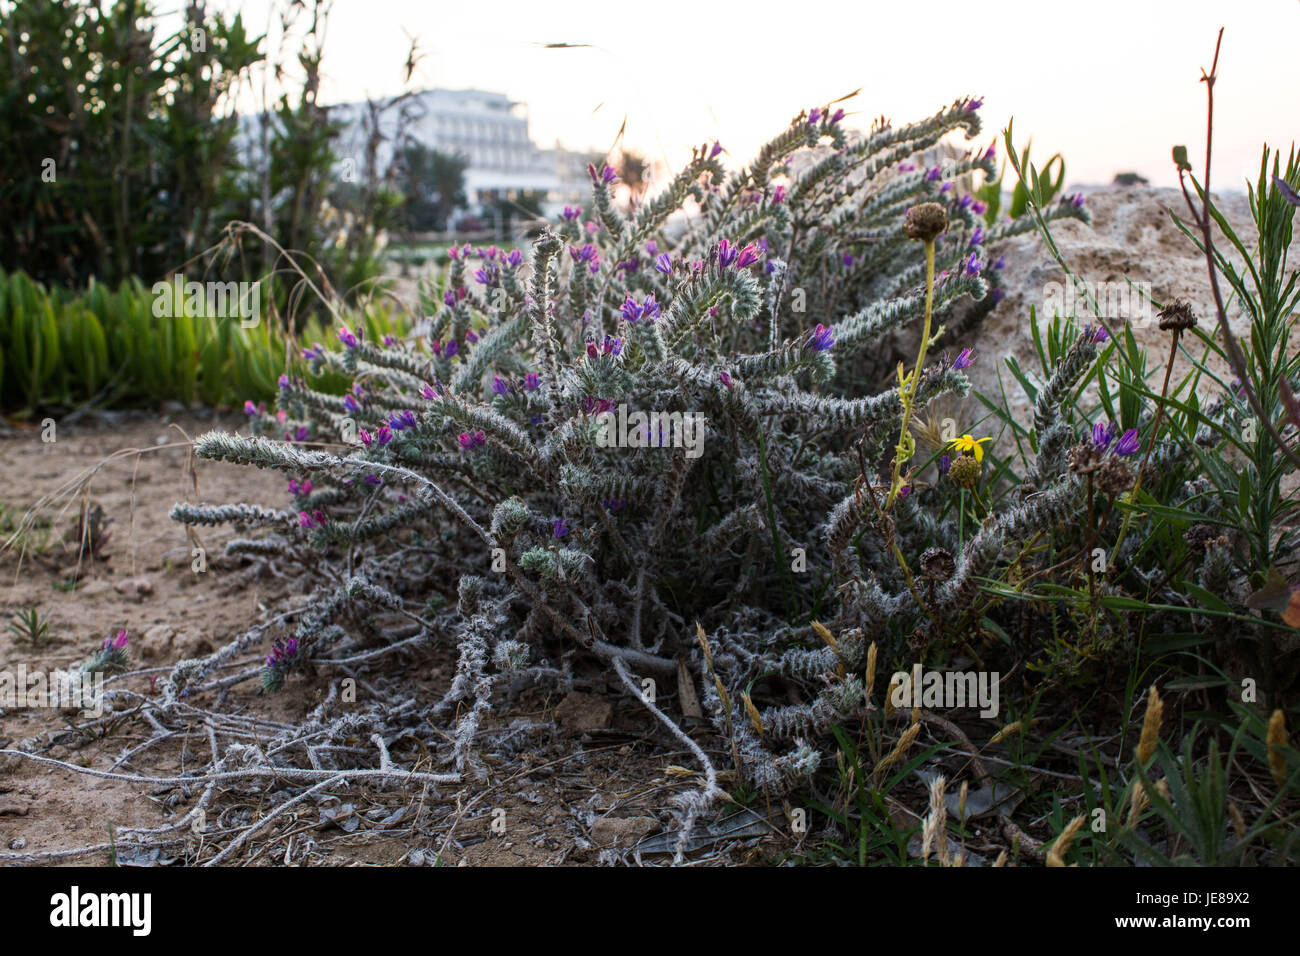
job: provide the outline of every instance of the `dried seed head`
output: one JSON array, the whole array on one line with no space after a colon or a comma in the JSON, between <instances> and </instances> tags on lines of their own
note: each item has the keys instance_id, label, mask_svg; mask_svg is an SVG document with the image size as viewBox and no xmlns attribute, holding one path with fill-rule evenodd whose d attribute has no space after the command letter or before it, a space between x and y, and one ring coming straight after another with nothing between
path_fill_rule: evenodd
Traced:
<instances>
[{"instance_id":1,"label":"dried seed head","mask_svg":"<svg viewBox=\"0 0 1300 956\"><path fill-rule=\"evenodd\" d=\"M908 238L925 242L931 242L948 228L948 214L942 205L932 202L927 202L908 208L904 216L903 231Z\"/></svg>"},{"instance_id":2,"label":"dried seed head","mask_svg":"<svg viewBox=\"0 0 1300 956\"><path fill-rule=\"evenodd\" d=\"M1097 471L1094 481L1098 489L1103 493L1111 497L1116 497L1128 491L1133 487L1135 476L1133 469L1126 462L1121 459L1112 456L1106 458Z\"/></svg>"},{"instance_id":3,"label":"dried seed head","mask_svg":"<svg viewBox=\"0 0 1300 956\"><path fill-rule=\"evenodd\" d=\"M1140 763L1145 764L1155 752L1159 737L1159 733L1162 721L1163 703L1160 699L1154 684L1150 689L1137 751L1137 758Z\"/></svg>"},{"instance_id":4,"label":"dried seed head","mask_svg":"<svg viewBox=\"0 0 1300 956\"><path fill-rule=\"evenodd\" d=\"M1196 326L1197 319L1189 304L1181 300L1177 300L1158 313L1158 325L1161 330L1168 331L1181 332Z\"/></svg>"},{"instance_id":5,"label":"dried seed head","mask_svg":"<svg viewBox=\"0 0 1300 956\"><path fill-rule=\"evenodd\" d=\"M952 554L944 548L932 547L923 552L920 558L920 568L925 577L932 581L941 582L948 580L956 570L956 564Z\"/></svg>"},{"instance_id":6,"label":"dried seed head","mask_svg":"<svg viewBox=\"0 0 1300 956\"><path fill-rule=\"evenodd\" d=\"M1205 523L1199 523L1191 526L1184 536L1184 540L1192 554L1202 555L1210 548L1218 545L1221 541L1224 545L1228 544L1226 537L1218 526Z\"/></svg>"},{"instance_id":7,"label":"dried seed head","mask_svg":"<svg viewBox=\"0 0 1300 956\"><path fill-rule=\"evenodd\" d=\"M948 474L952 481L960 487L968 489L973 488L978 482L982 469L982 465L974 456L966 455L960 455L953 460L950 466Z\"/></svg>"},{"instance_id":8,"label":"dried seed head","mask_svg":"<svg viewBox=\"0 0 1300 956\"><path fill-rule=\"evenodd\" d=\"M1093 443L1085 441L1070 450L1067 457L1069 466L1072 472L1079 475L1086 475L1096 472L1102 467L1104 460L1103 454Z\"/></svg>"},{"instance_id":9,"label":"dried seed head","mask_svg":"<svg viewBox=\"0 0 1300 956\"><path fill-rule=\"evenodd\" d=\"M1282 710L1276 709L1272 714L1269 722L1266 740L1268 748L1268 757L1271 773L1276 784L1280 787L1286 781L1286 757L1283 749L1287 742L1287 734L1284 715Z\"/></svg>"}]
</instances>

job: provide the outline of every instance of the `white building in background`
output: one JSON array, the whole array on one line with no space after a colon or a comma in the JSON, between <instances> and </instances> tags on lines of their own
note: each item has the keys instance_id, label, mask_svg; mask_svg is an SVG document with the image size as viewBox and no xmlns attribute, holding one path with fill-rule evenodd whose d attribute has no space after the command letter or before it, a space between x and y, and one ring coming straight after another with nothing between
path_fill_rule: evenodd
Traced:
<instances>
[{"instance_id":1,"label":"white building in background","mask_svg":"<svg viewBox=\"0 0 1300 956\"><path fill-rule=\"evenodd\" d=\"M581 202L591 187L584 167L593 157L561 148L541 149L530 139L526 107L500 93L477 90L431 89L416 94L381 114L378 125L382 139L376 151L377 169L384 170L391 161L394 139L405 115L404 135L442 153L459 155L467 161L464 192L471 212L497 198L509 198L523 191L545 193L548 215L566 203ZM359 172L364 169L367 140L370 135L367 103L349 103L330 106L330 119L344 126L334 149Z\"/></svg>"}]
</instances>

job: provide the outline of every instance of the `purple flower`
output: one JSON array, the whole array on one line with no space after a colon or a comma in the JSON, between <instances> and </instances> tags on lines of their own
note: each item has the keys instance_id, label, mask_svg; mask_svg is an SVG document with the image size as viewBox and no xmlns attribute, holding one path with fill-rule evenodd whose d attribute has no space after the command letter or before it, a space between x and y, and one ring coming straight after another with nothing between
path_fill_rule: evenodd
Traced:
<instances>
[{"instance_id":1,"label":"purple flower","mask_svg":"<svg viewBox=\"0 0 1300 956\"><path fill-rule=\"evenodd\" d=\"M308 440L309 436L309 430L304 426L298 426L294 432L294 440L300 442Z\"/></svg>"},{"instance_id":2,"label":"purple flower","mask_svg":"<svg viewBox=\"0 0 1300 956\"><path fill-rule=\"evenodd\" d=\"M720 268L727 268L735 261L738 255L738 251L725 238L719 241L717 249L717 254L718 264Z\"/></svg>"},{"instance_id":3,"label":"purple flower","mask_svg":"<svg viewBox=\"0 0 1300 956\"><path fill-rule=\"evenodd\" d=\"M278 384L280 389L286 391L290 389L291 383L288 374L283 374L279 377Z\"/></svg>"},{"instance_id":4,"label":"purple flower","mask_svg":"<svg viewBox=\"0 0 1300 956\"><path fill-rule=\"evenodd\" d=\"M324 353L324 347L319 343L315 343L312 347L302 349L302 358L309 360L323 357Z\"/></svg>"},{"instance_id":5,"label":"purple flower","mask_svg":"<svg viewBox=\"0 0 1300 956\"><path fill-rule=\"evenodd\" d=\"M1096 448L1100 451L1106 451L1115 437L1118 431L1117 426L1112 422L1103 424L1099 422L1093 425L1092 432L1092 439Z\"/></svg>"},{"instance_id":6,"label":"purple flower","mask_svg":"<svg viewBox=\"0 0 1300 956\"><path fill-rule=\"evenodd\" d=\"M724 370L719 373L719 380L723 385L729 389L732 389L734 384L732 378L727 371Z\"/></svg>"},{"instance_id":7,"label":"purple flower","mask_svg":"<svg viewBox=\"0 0 1300 956\"><path fill-rule=\"evenodd\" d=\"M478 430L472 433L465 432L458 435L458 443L462 449L469 450L484 445L486 441L485 434L482 430Z\"/></svg>"},{"instance_id":8,"label":"purple flower","mask_svg":"<svg viewBox=\"0 0 1300 956\"><path fill-rule=\"evenodd\" d=\"M621 510L626 504L626 500L619 498L612 498L604 501L603 505L607 510L614 511Z\"/></svg>"},{"instance_id":9,"label":"purple flower","mask_svg":"<svg viewBox=\"0 0 1300 956\"><path fill-rule=\"evenodd\" d=\"M569 529L563 518L557 518L553 521L552 528L553 535L557 540L563 538L569 533Z\"/></svg>"},{"instance_id":10,"label":"purple flower","mask_svg":"<svg viewBox=\"0 0 1300 956\"><path fill-rule=\"evenodd\" d=\"M996 158L996 143L992 143L984 155L984 159L991 160Z\"/></svg>"},{"instance_id":11,"label":"purple flower","mask_svg":"<svg viewBox=\"0 0 1300 956\"><path fill-rule=\"evenodd\" d=\"M985 233L982 227L977 226L974 230L969 240L969 245L973 247L979 245L984 241Z\"/></svg>"},{"instance_id":12,"label":"purple flower","mask_svg":"<svg viewBox=\"0 0 1300 956\"><path fill-rule=\"evenodd\" d=\"M344 398L344 404L346 409L350 412L354 414L358 412L361 409L352 394L347 394Z\"/></svg>"},{"instance_id":13,"label":"purple flower","mask_svg":"<svg viewBox=\"0 0 1300 956\"><path fill-rule=\"evenodd\" d=\"M356 348L359 343L358 337L345 325L339 328L337 334L342 344L349 349Z\"/></svg>"},{"instance_id":14,"label":"purple flower","mask_svg":"<svg viewBox=\"0 0 1300 956\"><path fill-rule=\"evenodd\" d=\"M992 267L995 270L1001 270L1005 268L1005 260L1004 256L1000 255L994 263Z\"/></svg>"},{"instance_id":15,"label":"purple flower","mask_svg":"<svg viewBox=\"0 0 1300 956\"><path fill-rule=\"evenodd\" d=\"M128 631L124 629L118 631L114 637L106 638L102 645L103 650L116 649L122 649L128 644L129 640Z\"/></svg>"},{"instance_id":16,"label":"purple flower","mask_svg":"<svg viewBox=\"0 0 1300 956\"><path fill-rule=\"evenodd\" d=\"M940 166L936 166L930 169L929 169L925 177L927 181L937 181L941 178L942 172Z\"/></svg>"},{"instance_id":17,"label":"purple flower","mask_svg":"<svg viewBox=\"0 0 1300 956\"><path fill-rule=\"evenodd\" d=\"M1085 200L1083 193L1077 193L1070 200L1075 208L1083 208Z\"/></svg>"},{"instance_id":18,"label":"purple flower","mask_svg":"<svg viewBox=\"0 0 1300 956\"><path fill-rule=\"evenodd\" d=\"M396 340L390 334L385 334L382 338L382 344L386 347L390 348L396 345Z\"/></svg>"},{"instance_id":19,"label":"purple flower","mask_svg":"<svg viewBox=\"0 0 1300 956\"><path fill-rule=\"evenodd\" d=\"M910 162L902 162L898 164L898 171L903 172L910 172L915 170L915 165Z\"/></svg>"},{"instance_id":20,"label":"purple flower","mask_svg":"<svg viewBox=\"0 0 1300 956\"><path fill-rule=\"evenodd\" d=\"M373 438L365 428L361 428L358 433L358 437L361 442L366 448L370 448L373 442Z\"/></svg>"},{"instance_id":21,"label":"purple flower","mask_svg":"<svg viewBox=\"0 0 1300 956\"><path fill-rule=\"evenodd\" d=\"M774 204L779 204L783 203L786 197L786 185L777 185L774 191L772 199Z\"/></svg>"},{"instance_id":22,"label":"purple flower","mask_svg":"<svg viewBox=\"0 0 1300 956\"><path fill-rule=\"evenodd\" d=\"M987 209L987 205L982 201L976 200L972 202L971 207L972 212L978 215L983 215Z\"/></svg>"},{"instance_id":23,"label":"purple flower","mask_svg":"<svg viewBox=\"0 0 1300 956\"><path fill-rule=\"evenodd\" d=\"M621 313L624 320L630 323L635 323L641 317L642 309L640 305L629 294L621 309Z\"/></svg>"},{"instance_id":24,"label":"purple flower","mask_svg":"<svg viewBox=\"0 0 1300 956\"><path fill-rule=\"evenodd\" d=\"M246 400L244 407L244 413L247 415L258 415L258 409L251 400Z\"/></svg>"},{"instance_id":25,"label":"purple flower","mask_svg":"<svg viewBox=\"0 0 1300 956\"><path fill-rule=\"evenodd\" d=\"M524 378L524 389L530 391L536 391L540 386L540 379L537 373L531 372L527 372Z\"/></svg>"},{"instance_id":26,"label":"purple flower","mask_svg":"<svg viewBox=\"0 0 1300 956\"><path fill-rule=\"evenodd\" d=\"M422 383L419 393L424 400L432 401L437 398L438 393L432 386L427 383Z\"/></svg>"},{"instance_id":27,"label":"purple flower","mask_svg":"<svg viewBox=\"0 0 1300 956\"><path fill-rule=\"evenodd\" d=\"M972 252L965 264L964 271L965 275L973 277L978 275L981 268L981 264L978 259L978 253Z\"/></svg>"},{"instance_id":28,"label":"purple flower","mask_svg":"<svg viewBox=\"0 0 1300 956\"><path fill-rule=\"evenodd\" d=\"M571 221L580 218L582 214L582 207L580 206L574 207L566 205L563 209L562 213L563 219Z\"/></svg>"},{"instance_id":29,"label":"purple flower","mask_svg":"<svg viewBox=\"0 0 1300 956\"><path fill-rule=\"evenodd\" d=\"M845 252L841 258L841 263L844 268L849 268L853 266L855 259L851 253Z\"/></svg>"},{"instance_id":30,"label":"purple flower","mask_svg":"<svg viewBox=\"0 0 1300 956\"><path fill-rule=\"evenodd\" d=\"M939 470L941 474L947 474L950 467L950 457L947 455L943 455L939 461Z\"/></svg>"},{"instance_id":31,"label":"purple flower","mask_svg":"<svg viewBox=\"0 0 1300 956\"><path fill-rule=\"evenodd\" d=\"M814 351L821 352L827 351L834 345L833 328L819 323L811 334L809 345Z\"/></svg>"},{"instance_id":32,"label":"purple flower","mask_svg":"<svg viewBox=\"0 0 1300 956\"><path fill-rule=\"evenodd\" d=\"M833 125L840 122L845 117L845 112L842 108L838 108L830 118L829 122Z\"/></svg>"},{"instance_id":33,"label":"purple flower","mask_svg":"<svg viewBox=\"0 0 1300 956\"><path fill-rule=\"evenodd\" d=\"M1005 292L1000 288L993 288L991 295L992 304L996 306L1005 296Z\"/></svg>"},{"instance_id":34,"label":"purple flower","mask_svg":"<svg viewBox=\"0 0 1300 956\"><path fill-rule=\"evenodd\" d=\"M974 356L971 348L965 348L959 354L952 364L952 370L961 370L969 367L974 364Z\"/></svg>"},{"instance_id":35,"label":"purple flower","mask_svg":"<svg viewBox=\"0 0 1300 956\"><path fill-rule=\"evenodd\" d=\"M1139 450L1139 443L1138 434L1136 429L1128 429L1122 435L1113 450L1115 454L1125 456L1133 454Z\"/></svg>"},{"instance_id":36,"label":"purple flower","mask_svg":"<svg viewBox=\"0 0 1300 956\"><path fill-rule=\"evenodd\" d=\"M821 119L822 111L818 108L814 107L809 113L807 123L809 126L814 125Z\"/></svg>"},{"instance_id":37,"label":"purple flower","mask_svg":"<svg viewBox=\"0 0 1300 956\"><path fill-rule=\"evenodd\" d=\"M373 486L378 486L382 484L382 479L372 473L364 476L363 481Z\"/></svg>"},{"instance_id":38,"label":"purple flower","mask_svg":"<svg viewBox=\"0 0 1300 956\"><path fill-rule=\"evenodd\" d=\"M453 340L448 342L445 348L445 356L449 359L457 355L459 351L459 344Z\"/></svg>"},{"instance_id":39,"label":"purple flower","mask_svg":"<svg viewBox=\"0 0 1300 956\"><path fill-rule=\"evenodd\" d=\"M723 150L723 146L722 148L719 141L715 141L710 151L709 158L716 158Z\"/></svg>"},{"instance_id":40,"label":"purple flower","mask_svg":"<svg viewBox=\"0 0 1300 956\"><path fill-rule=\"evenodd\" d=\"M494 393L503 395L508 393L510 389L509 384L499 376L494 375L493 382L491 388Z\"/></svg>"},{"instance_id":41,"label":"purple flower","mask_svg":"<svg viewBox=\"0 0 1300 956\"><path fill-rule=\"evenodd\" d=\"M382 447L388 444L392 441L392 430L386 425L379 428L375 436L375 440L378 445Z\"/></svg>"},{"instance_id":42,"label":"purple flower","mask_svg":"<svg viewBox=\"0 0 1300 956\"><path fill-rule=\"evenodd\" d=\"M393 431L400 431L408 428L412 428L416 427L417 422L415 414L412 410L407 409L400 412L391 419L389 423Z\"/></svg>"},{"instance_id":43,"label":"purple flower","mask_svg":"<svg viewBox=\"0 0 1300 956\"><path fill-rule=\"evenodd\" d=\"M750 243L739 252L735 264L738 269L744 268L752 264L758 260L759 256L754 244Z\"/></svg>"},{"instance_id":44,"label":"purple flower","mask_svg":"<svg viewBox=\"0 0 1300 956\"><path fill-rule=\"evenodd\" d=\"M974 112L981 108L983 104L983 97L970 98L966 103L965 108L968 112Z\"/></svg>"},{"instance_id":45,"label":"purple flower","mask_svg":"<svg viewBox=\"0 0 1300 956\"><path fill-rule=\"evenodd\" d=\"M603 352L606 354L620 355L623 342L622 338L612 337L606 333L603 345Z\"/></svg>"},{"instance_id":46,"label":"purple flower","mask_svg":"<svg viewBox=\"0 0 1300 956\"><path fill-rule=\"evenodd\" d=\"M499 280L499 268L495 265L488 265L479 269L474 272L474 278L477 283L486 286L493 285Z\"/></svg>"},{"instance_id":47,"label":"purple flower","mask_svg":"<svg viewBox=\"0 0 1300 956\"><path fill-rule=\"evenodd\" d=\"M655 260L655 269L660 272L666 275L670 275L673 271L673 264L669 253L660 253Z\"/></svg>"},{"instance_id":48,"label":"purple flower","mask_svg":"<svg viewBox=\"0 0 1300 956\"><path fill-rule=\"evenodd\" d=\"M969 192L963 194L958 203L958 207L962 209L969 208L973 202L973 198Z\"/></svg>"},{"instance_id":49,"label":"purple flower","mask_svg":"<svg viewBox=\"0 0 1300 956\"><path fill-rule=\"evenodd\" d=\"M1103 326L1098 326L1094 329L1090 324L1084 328L1083 333L1084 338L1095 344L1100 344L1106 342L1109 338L1109 334Z\"/></svg>"}]
</instances>

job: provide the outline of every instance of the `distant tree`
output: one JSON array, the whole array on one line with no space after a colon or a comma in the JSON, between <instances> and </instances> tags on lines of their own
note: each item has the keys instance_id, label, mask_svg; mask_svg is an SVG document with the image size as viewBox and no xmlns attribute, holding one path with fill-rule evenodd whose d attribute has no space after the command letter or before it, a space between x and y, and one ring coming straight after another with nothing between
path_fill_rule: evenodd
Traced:
<instances>
[{"instance_id":1,"label":"distant tree","mask_svg":"<svg viewBox=\"0 0 1300 956\"><path fill-rule=\"evenodd\" d=\"M466 202L464 186L467 161L460 156L440 152L417 142L409 142L403 150L398 172L398 184L405 196L400 213L402 223L407 230L419 232L447 229L452 213Z\"/></svg>"},{"instance_id":2,"label":"distant tree","mask_svg":"<svg viewBox=\"0 0 1300 956\"><path fill-rule=\"evenodd\" d=\"M1145 177L1135 172L1117 173L1112 184L1125 187L1140 185L1149 185L1149 180Z\"/></svg>"}]
</instances>

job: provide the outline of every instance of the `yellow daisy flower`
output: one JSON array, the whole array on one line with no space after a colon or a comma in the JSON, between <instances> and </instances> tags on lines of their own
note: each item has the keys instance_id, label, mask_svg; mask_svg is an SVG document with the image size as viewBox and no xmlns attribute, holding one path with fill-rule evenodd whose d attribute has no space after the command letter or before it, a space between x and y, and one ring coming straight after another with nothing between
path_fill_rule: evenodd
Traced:
<instances>
[{"instance_id":1,"label":"yellow daisy flower","mask_svg":"<svg viewBox=\"0 0 1300 956\"><path fill-rule=\"evenodd\" d=\"M978 462L982 462L984 451L980 443L992 441L991 437L986 437L978 439L974 439L970 434L965 434L959 438L951 441L951 447L960 452L973 454Z\"/></svg>"}]
</instances>

